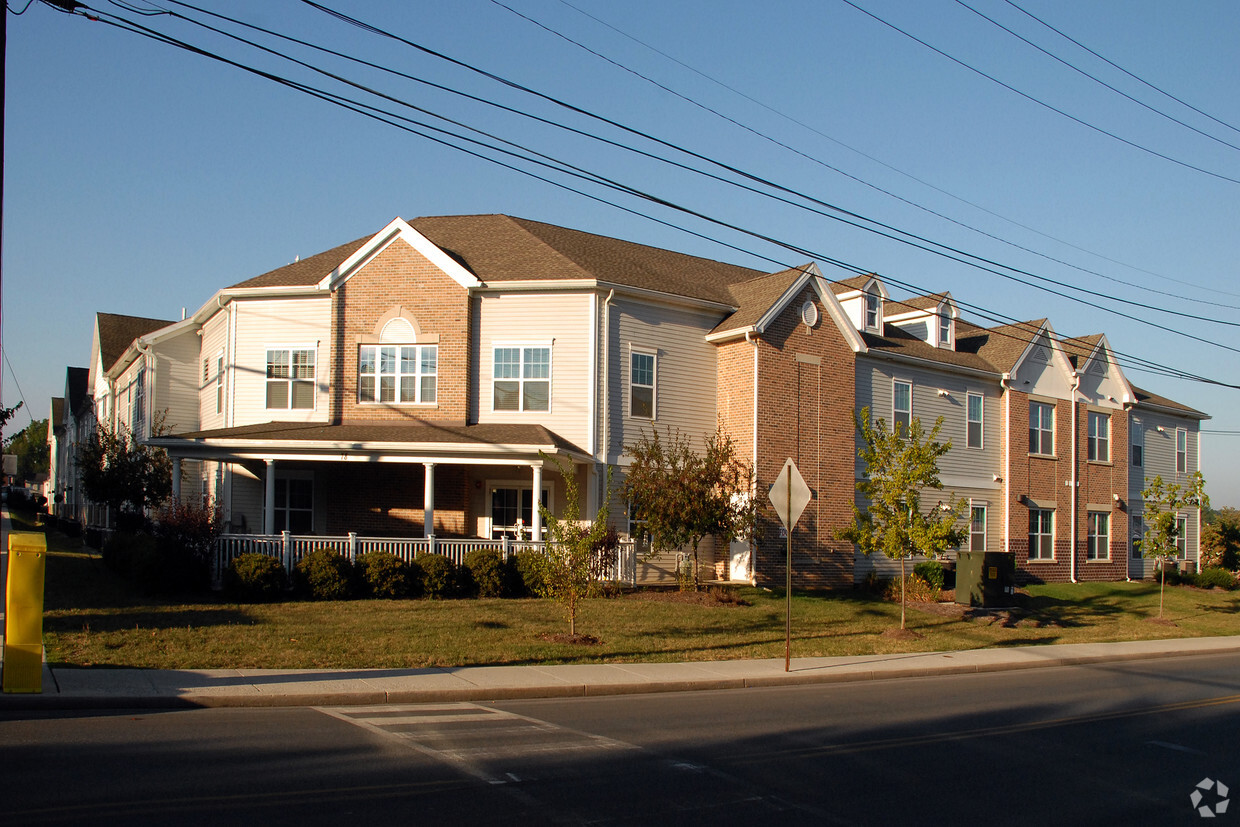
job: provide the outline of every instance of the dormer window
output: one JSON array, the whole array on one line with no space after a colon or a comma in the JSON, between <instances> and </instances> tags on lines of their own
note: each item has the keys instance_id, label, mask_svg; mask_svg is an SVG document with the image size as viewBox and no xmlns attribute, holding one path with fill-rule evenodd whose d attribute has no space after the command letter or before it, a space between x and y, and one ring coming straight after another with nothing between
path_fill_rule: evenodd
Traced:
<instances>
[{"instance_id":1,"label":"dormer window","mask_svg":"<svg viewBox=\"0 0 1240 827\"><path fill-rule=\"evenodd\" d=\"M938 342L940 346L950 346L951 342L951 317L949 313L945 311L939 314L938 335Z\"/></svg>"},{"instance_id":2,"label":"dormer window","mask_svg":"<svg viewBox=\"0 0 1240 827\"><path fill-rule=\"evenodd\" d=\"M867 330L877 330L879 325L879 319L880 299L877 293L873 292L867 292L865 298L865 325Z\"/></svg>"}]
</instances>

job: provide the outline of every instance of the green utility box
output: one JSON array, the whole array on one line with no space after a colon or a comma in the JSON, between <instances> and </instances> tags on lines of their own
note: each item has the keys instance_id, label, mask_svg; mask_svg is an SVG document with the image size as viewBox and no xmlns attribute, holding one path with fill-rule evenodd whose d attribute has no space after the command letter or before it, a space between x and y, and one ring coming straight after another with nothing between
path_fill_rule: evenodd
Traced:
<instances>
[{"instance_id":1,"label":"green utility box","mask_svg":"<svg viewBox=\"0 0 1240 827\"><path fill-rule=\"evenodd\" d=\"M2 688L5 693L41 693L43 651L42 630L46 542L45 535L30 533L12 533L9 537L8 571L6 589L5 631Z\"/></svg>"},{"instance_id":2,"label":"green utility box","mask_svg":"<svg viewBox=\"0 0 1240 827\"><path fill-rule=\"evenodd\" d=\"M1015 581L1015 568L1014 555L1010 553L971 551L958 553L956 567L956 602L963 605L988 608L1012 606Z\"/></svg>"}]
</instances>

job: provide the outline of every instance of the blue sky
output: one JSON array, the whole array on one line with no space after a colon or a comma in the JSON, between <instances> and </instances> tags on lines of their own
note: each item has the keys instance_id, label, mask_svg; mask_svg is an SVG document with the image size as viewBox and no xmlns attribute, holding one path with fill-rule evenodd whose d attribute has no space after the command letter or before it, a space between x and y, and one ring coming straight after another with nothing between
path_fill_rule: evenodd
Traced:
<instances>
[{"instance_id":1,"label":"blue sky","mask_svg":"<svg viewBox=\"0 0 1240 827\"><path fill-rule=\"evenodd\" d=\"M1020 7L1131 72L1223 122L1218 123L1149 89L1041 26L1004 0L966 0L973 8L1208 136L1152 113L1055 62L953 0L855 0L855 4L986 74L1144 150L1068 119L942 56L840 0L801 2L520 0L425 3L332 0L332 6L443 54L817 199L973 254L1103 295L1079 301L1028 287L789 205L748 193L404 80L299 49L306 60L399 98L717 219L933 292L944 290L999 317L1048 318L1063 336L1105 332L1117 352L1226 382L1240 383L1240 182L1240 117L1239 5L1205 0L1195 3L1017 0ZM66 365L87 365L93 313L103 311L172 319L203 304L216 289L377 230L397 215L507 213L766 269L811 259L679 213L572 181L572 186L742 249L722 246L450 149L235 69L35 2L24 15L8 15L3 270L4 403L23 398L38 419L62 390ZM195 4L519 109L666 155L665 148L565 111L386 38L377 37L292 0L251 3L200 0ZM254 66L341 91L329 81L175 19L138 15L98 0L93 5ZM1133 383L1213 414L1208 431L1240 431L1235 390L1129 369ZM1240 437L1222 433L1203 437L1203 466L1215 506L1240 504ZM1104 312L1100 304L1197 337L1199 341ZM612 64L515 14L513 9L611 59ZM823 264L829 278L852 274Z\"/></svg>"}]
</instances>

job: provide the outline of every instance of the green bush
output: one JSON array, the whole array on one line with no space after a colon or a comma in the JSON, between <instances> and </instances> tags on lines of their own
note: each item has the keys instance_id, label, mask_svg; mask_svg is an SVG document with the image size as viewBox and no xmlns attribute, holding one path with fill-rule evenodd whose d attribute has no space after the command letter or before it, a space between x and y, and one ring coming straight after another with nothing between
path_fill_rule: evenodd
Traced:
<instances>
[{"instance_id":1,"label":"green bush","mask_svg":"<svg viewBox=\"0 0 1240 827\"><path fill-rule=\"evenodd\" d=\"M944 589L945 580L944 569L941 563L936 560L927 560L916 564L913 569L913 574L921 578L924 582L937 591Z\"/></svg>"},{"instance_id":2,"label":"green bush","mask_svg":"<svg viewBox=\"0 0 1240 827\"><path fill-rule=\"evenodd\" d=\"M1202 588L1208 588L1217 587L1229 590L1237 589L1237 579L1235 574L1221 567L1210 567L1202 570L1196 577L1196 585Z\"/></svg>"},{"instance_id":3,"label":"green bush","mask_svg":"<svg viewBox=\"0 0 1240 827\"><path fill-rule=\"evenodd\" d=\"M315 600L339 600L351 598L355 593L355 570L348 558L329 550L321 549L309 553L304 559L297 563L294 573L296 583L299 591Z\"/></svg>"},{"instance_id":4,"label":"green bush","mask_svg":"<svg viewBox=\"0 0 1240 827\"><path fill-rule=\"evenodd\" d=\"M240 601L257 602L276 599L282 594L287 584L287 576L283 565L279 559L271 556L255 553L246 553L233 559L225 573L225 586L231 596Z\"/></svg>"},{"instance_id":5,"label":"green bush","mask_svg":"<svg viewBox=\"0 0 1240 827\"><path fill-rule=\"evenodd\" d=\"M383 551L374 551L363 554L357 559L356 568L365 593L376 598L394 599L410 597L413 592L412 578L409 565L392 553Z\"/></svg>"},{"instance_id":6,"label":"green bush","mask_svg":"<svg viewBox=\"0 0 1240 827\"><path fill-rule=\"evenodd\" d=\"M465 557L464 570L468 575L468 593L487 598L510 596L514 590L513 582L514 578L513 570L504 560L500 552L493 549L480 549L469 552Z\"/></svg>"},{"instance_id":7,"label":"green bush","mask_svg":"<svg viewBox=\"0 0 1240 827\"><path fill-rule=\"evenodd\" d=\"M510 560L515 573L514 577L519 593L529 596L539 596L543 595L544 581L543 568L540 551L529 549L520 551Z\"/></svg>"},{"instance_id":8,"label":"green bush","mask_svg":"<svg viewBox=\"0 0 1240 827\"><path fill-rule=\"evenodd\" d=\"M457 567L451 559L439 554L426 554L418 557L417 561L421 569L423 577L423 592L426 597L434 599L441 599L455 597L460 593L460 579Z\"/></svg>"}]
</instances>

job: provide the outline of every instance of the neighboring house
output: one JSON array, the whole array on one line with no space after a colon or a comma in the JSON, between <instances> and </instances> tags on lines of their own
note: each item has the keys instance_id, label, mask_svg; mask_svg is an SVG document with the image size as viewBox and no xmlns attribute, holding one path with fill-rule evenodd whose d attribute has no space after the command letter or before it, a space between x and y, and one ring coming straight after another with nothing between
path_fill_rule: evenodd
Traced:
<instances>
[{"instance_id":1,"label":"neighboring house","mask_svg":"<svg viewBox=\"0 0 1240 827\"><path fill-rule=\"evenodd\" d=\"M1025 580L1121 579L1128 575L1134 470L1129 467L1131 419L1161 417L1193 433L1184 468L1196 471L1196 425L1204 415L1130 387L1103 336L1061 340L1046 320L989 328L966 323L947 292L896 301L876 275L829 282L813 263L771 274L509 216L485 215L394 220L379 232L220 290L193 315L177 323L135 319L129 336L100 313L92 366L97 408L170 452L177 496L217 504L232 533L513 538L542 536L536 499L560 512L565 484L548 455L572 470L589 514L601 505L609 466L619 484L629 460L624 449L654 429L671 429L697 439L723 424L757 472L761 519L753 540L703 551L731 580L783 583L786 545L764 491L790 456L816 495L793 532L793 575L801 587L845 585L889 564L860 556L834 533L849 521L860 468L854 415L864 407L894 426L944 417L941 438L953 444L940 465L944 493L969 498L970 549L1013 552ZM613 500L610 519L622 533L631 531L626 504ZM667 560L646 568L651 578L671 571ZM1196 555L1196 533L1189 533L1185 554Z\"/></svg>"},{"instance_id":2,"label":"neighboring house","mask_svg":"<svg viewBox=\"0 0 1240 827\"><path fill-rule=\"evenodd\" d=\"M52 397L50 407L47 441L49 457L49 467L45 493L48 501L48 513L56 516L57 494L63 490L62 478L66 470L63 465L62 444L65 440L65 401L63 397Z\"/></svg>"},{"instance_id":3,"label":"neighboring house","mask_svg":"<svg viewBox=\"0 0 1240 827\"><path fill-rule=\"evenodd\" d=\"M90 506L83 494L77 469L77 446L88 437L95 427L94 409L89 392L89 369L69 366L66 371L65 393L62 399L62 418L59 429L53 428L56 444L55 455L50 459L57 469L53 492L49 505L52 514L61 519L86 524L94 521Z\"/></svg>"}]
</instances>

